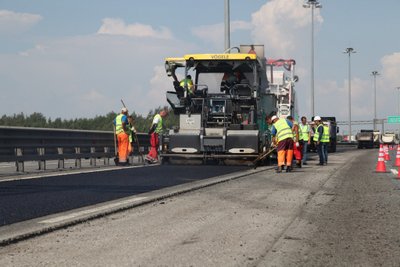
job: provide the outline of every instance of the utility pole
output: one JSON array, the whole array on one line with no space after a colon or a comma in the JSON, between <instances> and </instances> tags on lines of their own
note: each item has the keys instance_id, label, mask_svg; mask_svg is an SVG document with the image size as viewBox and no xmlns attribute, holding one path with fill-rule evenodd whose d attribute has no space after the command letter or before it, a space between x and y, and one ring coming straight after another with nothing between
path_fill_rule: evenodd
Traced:
<instances>
[{"instance_id":1,"label":"utility pole","mask_svg":"<svg viewBox=\"0 0 400 267\"><path fill-rule=\"evenodd\" d=\"M322 5L316 0L309 0L302 6L305 8L311 8L311 65L311 82L310 86L311 92L311 117L315 117L314 97L314 9L317 8L322 8Z\"/></svg>"},{"instance_id":2,"label":"utility pole","mask_svg":"<svg viewBox=\"0 0 400 267\"><path fill-rule=\"evenodd\" d=\"M356 52L353 48L349 47L348 49L347 47L343 53L347 53L349 58L348 63L348 100L349 118L349 142L351 142L352 129L351 128L351 54Z\"/></svg>"}]
</instances>

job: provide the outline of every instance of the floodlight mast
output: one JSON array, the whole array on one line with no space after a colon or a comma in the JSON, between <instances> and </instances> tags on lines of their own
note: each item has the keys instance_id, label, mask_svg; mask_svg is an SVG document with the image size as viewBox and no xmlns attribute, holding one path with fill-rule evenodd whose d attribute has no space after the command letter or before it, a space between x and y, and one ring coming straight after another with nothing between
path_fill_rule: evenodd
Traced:
<instances>
[{"instance_id":1,"label":"floodlight mast","mask_svg":"<svg viewBox=\"0 0 400 267\"><path fill-rule=\"evenodd\" d=\"M377 72L379 71L372 71L372 76L374 76L374 111L373 124L373 128L375 132L376 129L376 121L377 117L376 100L376 76L381 75Z\"/></svg>"},{"instance_id":2,"label":"floodlight mast","mask_svg":"<svg viewBox=\"0 0 400 267\"><path fill-rule=\"evenodd\" d=\"M357 52L354 50L355 49L350 47L345 49L344 53L348 54L349 59L348 64L348 99L349 117L349 142L351 142L351 137L352 133L351 126L351 54Z\"/></svg>"},{"instance_id":3,"label":"floodlight mast","mask_svg":"<svg viewBox=\"0 0 400 267\"><path fill-rule=\"evenodd\" d=\"M225 0L225 20L225 51L229 50L230 46L230 5L229 0Z\"/></svg>"},{"instance_id":4,"label":"floodlight mast","mask_svg":"<svg viewBox=\"0 0 400 267\"><path fill-rule=\"evenodd\" d=\"M311 116L313 117L315 116L314 97L314 9L317 8L322 8L322 5L316 0L309 0L302 6L305 8L311 8L311 65L311 83L310 87L311 93L310 95L311 99Z\"/></svg>"}]
</instances>

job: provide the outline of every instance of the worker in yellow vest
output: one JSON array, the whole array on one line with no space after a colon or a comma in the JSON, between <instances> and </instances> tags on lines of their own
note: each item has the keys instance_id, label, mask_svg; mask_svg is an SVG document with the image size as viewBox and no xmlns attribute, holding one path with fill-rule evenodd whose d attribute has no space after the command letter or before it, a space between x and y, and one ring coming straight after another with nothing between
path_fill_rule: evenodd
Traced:
<instances>
[{"instance_id":1,"label":"worker in yellow vest","mask_svg":"<svg viewBox=\"0 0 400 267\"><path fill-rule=\"evenodd\" d=\"M118 145L118 165L119 165L123 166L128 165L129 141L129 135L128 124L129 124L127 116L128 114L128 109L124 107L123 107L120 114L114 119L113 123L115 127L115 133L117 137Z\"/></svg>"},{"instance_id":2,"label":"worker in yellow vest","mask_svg":"<svg viewBox=\"0 0 400 267\"><path fill-rule=\"evenodd\" d=\"M152 125L149 131L150 137L150 143L151 147L149 152L146 156L145 160L149 163L157 163L158 161L158 153L159 139L159 135L162 134L163 128L163 120L168 114L167 110L162 110L162 111L155 115L153 119Z\"/></svg>"},{"instance_id":3,"label":"worker in yellow vest","mask_svg":"<svg viewBox=\"0 0 400 267\"><path fill-rule=\"evenodd\" d=\"M187 89L187 93L190 95L194 94L194 86L193 81L191 75L187 75L186 78L180 81L180 86L186 89Z\"/></svg>"},{"instance_id":4,"label":"worker in yellow vest","mask_svg":"<svg viewBox=\"0 0 400 267\"><path fill-rule=\"evenodd\" d=\"M323 123L323 130L324 128L322 139L321 138L322 146L322 150L324 157L324 165L327 165L328 161L328 148L330 140L330 136L329 127L327 124Z\"/></svg>"},{"instance_id":5,"label":"worker in yellow vest","mask_svg":"<svg viewBox=\"0 0 400 267\"><path fill-rule=\"evenodd\" d=\"M309 146L311 140L310 131L310 127L307 122L307 118L304 116L302 117L301 118L301 122L299 125L299 141L300 145L302 148L302 165L307 165L307 152L308 144Z\"/></svg>"},{"instance_id":6,"label":"worker in yellow vest","mask_svg":"<svg viewBox=\"0 0 400 267\"><path fill-rule=\"evenodd\" d=\"M325 161L325 152L324 152L326 140L326 134L324 135L325 130L320 116L314 116L314 121L316 125L316 127L314 135L313 140L316 145L317 150L319 157L319 163L316 165L324 165ZM328 138L328 143L329 141L329 136Z\"/></svg>"},{"instance_id":7,"label":"worker in yellow vest","mask_svg":"<svg viewBox=\"0 0 400 267\"><path fill-rule=\"evenodd\" d=\"M129 140L128 155L132 155L134 150L134 145L135 139L134 139L136 135L136 130L134 126L134 121L135 121L132 115L129 115L128 118L128 125L127 127Z\"/></svg>"},{"instance_id":8,"label":"worker in yellow vest","mask_svg":"<svg viewBox=\"0 0 400 267\"><path fill-rule=\"evenodd\" d=\"M293 134L292 129L293 125L291 121L282 118L280 119L275 115L271 117L272 118L267 117L267 123L271 125L272 123L271 131L272 137L272 141L273 145L277 146L278 162L277 173L281 173L286 163L286 172L292 171L293 149Z\"/></svg>"}]
</instances>

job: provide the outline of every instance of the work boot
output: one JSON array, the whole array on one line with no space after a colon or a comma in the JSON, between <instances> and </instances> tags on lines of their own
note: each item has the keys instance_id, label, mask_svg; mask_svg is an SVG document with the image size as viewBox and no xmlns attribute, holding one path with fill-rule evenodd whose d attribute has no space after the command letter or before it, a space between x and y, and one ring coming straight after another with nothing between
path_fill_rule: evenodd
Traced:
<instances>
[{"instance_id":1,"label":"work boot","mask_svg":"<svg viewBox=\"0 0 400 267\"><path fill-rule=\"evenodd\" d=\"M302 167L302 162L301 161L297 161L296 164L297 167L300 168Z\"/></svg>"},{"instance_id":2,"label":"work boot","mask_svg":"<svg viewBox=\"0 0 400 267\"><path fill-rule=\"evenodd\" d=\"M287 172L291 172L292 170L292 166L287 166L286 171Z\"/></svg>"},{"instance_id":3,"label":"work boot","mask_svg":"<svg viewBox=\"0 0 400 267\"><path fill-rule=\"evenodd\" d=\"M282 171L282 166L278 166L276 170L277 173L281 173Z\"/></svg>"}]
</instances>

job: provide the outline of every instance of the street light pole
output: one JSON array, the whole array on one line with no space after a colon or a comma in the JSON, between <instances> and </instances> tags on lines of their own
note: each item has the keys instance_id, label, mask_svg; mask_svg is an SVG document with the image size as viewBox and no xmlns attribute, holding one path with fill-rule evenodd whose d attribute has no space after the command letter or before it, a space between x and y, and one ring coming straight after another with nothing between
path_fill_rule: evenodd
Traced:
<instances>
[{"instance_id":1,"label":"street light pole","mask_svg":"<svg viewBox=\"0 0 400 267\"><path fill-rule=\"evenodd\" d=\"M302 6L305 8L311 8L311 83L310 87L311 91L311 115L313 118L315 114L314 103L314 9L317 8L322 8L322 5L316 0L309 0Z\"/></svg>"},{"instance_id":2,"label":"street light pole","mask_svg":"<svg viewBox=\"0 0 400 267\"><path fill-rule=\"evenodd\" d=\"M397 113L399 117L400 115L400 87L396 87L396 89L397 89L399 93L398 94L398 113ZM399 135L400 133L400 128L399 130Z\"/></svg>"},{"instance_id":3,"label":"street light pole","mask_svg":"<svg viewBox=\"0 0 400 267\"><path fill-rule=\"evenodd\" d=\"M396 87L396 89L397 89L399 93L398 96L398 113L397 113L399 117L400 115L400 87Z\"/></svg>"},{"instance_id":4,"label":"street light pole","mask_svg":"<svg viewBox=\"0 0 400 267\"><path fill-rule=\"evenodd\" d=\"M345 49L344 53L347 53L349 58L348 65L348 95L349 117L349 142L351 142L351 137L352 133L351 126L351 54L357 52L352 48L350 47Z\"/></svg>"},{"instance_id":5,"label":"street light pole","mask_svg":"<svg viewBox=\"0 0 400 267\"><path fill-rule=\"evenodd\" d=\"M376 100L376 76L379 75L381 75L377 72L379 71L372 71L372 75L374 76L374 111L373 124L373 128L375 132L376 130L376 121L377 117Z\"/></svg>"},{"instance_id":6,"label":"street light pole","mask_svg":"<svg viewBox=\"0 0 400 267\"><path fill-rule=\"evenodd\" d=\"M229 0L225 0L225 9L224 7L225 13L225 51L227 51L230 47L230 5Z\"/></svg>"}]
</instances>

